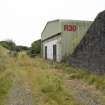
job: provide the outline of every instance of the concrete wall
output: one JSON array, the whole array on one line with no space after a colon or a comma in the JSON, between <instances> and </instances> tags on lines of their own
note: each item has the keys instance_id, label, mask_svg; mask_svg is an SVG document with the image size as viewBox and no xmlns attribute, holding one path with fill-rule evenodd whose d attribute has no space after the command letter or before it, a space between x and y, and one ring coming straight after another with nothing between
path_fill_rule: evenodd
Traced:
<instances>
[{"instance_id":1,"label":"concrete wall","mask_svg":"<svg viewBox=\"0 0 105 105\"><path fill-rule=\"evenodd\" d=\"M66 20L62 21L64 20L61 21L62 33L62 53L63 57L68 56L73 53L74 50L79 43L80 41L83 37L87 31L90 26L92 22L88 21L78 21L70 20L72 21L68 20L70 21L64 21ZM64 27L66 25L76 26L76 29L74 30L70 29L69 31L65 30Z\"/></svg>"}]
</instances>

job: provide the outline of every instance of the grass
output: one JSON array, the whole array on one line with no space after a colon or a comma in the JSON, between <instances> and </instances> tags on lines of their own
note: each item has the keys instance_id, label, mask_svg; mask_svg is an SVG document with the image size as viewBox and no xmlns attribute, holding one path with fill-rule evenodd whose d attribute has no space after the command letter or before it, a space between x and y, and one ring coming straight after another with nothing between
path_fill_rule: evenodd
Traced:
<instances>
[{"instance_id":1,"label":"grass","mask_svg":"<svg viewBox=\"0 0 105 105\"><path fill-rule=\"evenodd\" d=\"M3 104L3 102L7 95L10 88L12 84L12 74L9 69L10 64L12 66L10 62L11 62L11 60L6 54L7 50L1 47L0 48L0 104L4 105Z\"/></svg>"},{"instance_id":2,"label":"grass","mask_svg":"<svg viewBox=\"0 0 105 105\"><path fill-rule=\"evenodd\" d=\"M105 92L105 75L103 74L104 75L100 75L93 73L89 72L85 70L80 69L76 69L76 71L70 73L70 70L69 73L69 79L79 79L83 80L89 84L90 85L94 85L97 89L101 89L100 90ZM71 68L70 67L70 69L71 69ZM68 72L67 71L67 73L68 73Z\"/></svg>"},{"instance_id":3,"label":"grass","mask_svg":"<svg viewBox=\"0 0 105 105\"><path fill-rule=\"evenodd\" d=\"M32 95L34 100L34 104L37 105L78 105L78 103L76 103L76 100L74 100L70 92L67 91L64 85L64 80L67 79L79 79L84 81L90 85L94 85L96 88L102 90L104 93L105 91L105 75L99 75L91 73L83 69L73 67L65 63L58 63L50 61L47 61L39 57L36 57L33 59L29 57L25 54L25 52L20 53L16 58L11 58L2 54L5 54L2 52L2 48L0 48L0 54L3 56L0 56L1 60L0 61L0 104L3 102L6 97L7 94L12 85L13 73L15 69L16 71L16 72L21 74L26 80L27 81L29 81L32 91ZM4 53L5 51L5 49L3 49Z\"/></svg>"},{"instance_id":4,"label":"grass","mask_svg":"<svg viewBox=\"0 0 105 105\"><path fill-rule=\"evenodd\" d=\"M45 70L45 73L40 73L37 77L33 82L34 82L34 88L36 88L36 85L38 90L37 93L39 90L39 94L40 98L41 98L43 99L38 102L43 102L43 104L41 105L45 104L46 105L68 105L68 103L71 105L76 105L71 95L67 93L68 92L64 90L63 84L63 80L61 79L57 76L52 73L45 74L46 72ZM40 105L40 103L38 104Z\"/></svg>"},{"instance_id":5,"label":"grass","mask_svg":"<svg viewBox=\"0 0 105 105\"><path fill-rule=\"evenodd\" d=\"M19 72L22 76L24 80L24 77L27 79L25 80L29 82L32 89L32 93L34 104L39 105L78 105L73 98L68 90L66 90L63 83L64 81L63 77L60 75L58 75L58 73L55 68L56 64L53 63L55 62L46 61L40 58L41 57L37 57L33 59L32 59L29 57L24 53L20 53L17 58L16 65L17 66L16 68L21 70L17 70L17 72Z\"/></svg>"},{"instance_id":6,"label":"grass","mask_svg":"<svg viewBox=\"0 0 105 105\"><path fill-rule=\"evenodd\" d=\"M7 95L10 88L12 84L12 77L11 79L12 76L9 72L8 73L4 73L6 74L1 78L0 79L0 104L4 105L3 104L3 102L6 97L6 95Z\"/></svg>"},{"instance_id":7,"label":"grass","mask_svg":"<svg viewBox=\"0 0 105 105\"><path fill-rule=\"evenodd\" d=\"M68 63L58 63L50 61L46 61L40 58L35 57L37 58L36 59L34 63L36 64L34 65L43 69L48 69L48 70L52 69L56 69L59 71L57 72L62 72L63 74L67 74L67 78L70 79L80 79L86 82L90 85L94 85L97 89L101 89L100 90L105 92L105 74L98 75L98 74L87 71L86 69L78 68L72 66L67 64ZM37 60L37 64L36 62Z\"/></svg>"},{"instance_id":8,"label":"grass","mask_svg":"<svg viewBox=\"0 0 105 105\"><path fill-rule=\"evenodd\" d=\"M68 74L68 79L80 79L86 82L90 85L94 85L97 89L101 89L100 90L105 92L105 74L100 74L102 75L90 72L85 69L73 67L69 65L62 63L63 64L58 64L57 66L57 63L55 68L59 68L60 69L58 70L63 69L63 72L67 74Z\"/></svg>"},{"instance_id":9,"label":"grass","mask_svg":"<svg viewBox=\"0 0 105 105\"><path fill-rule=\"evenodd\" d=\"M63 83L65 79L79 79L84 81L88 84L90 85L94 85L97 89L99 89L104 92L105 90L105 77L104 75L100 75L92 73L89 72L83 69L78 68L70 66L70 65L63 63L56 63L51 61L47 61L39 57L32 59L29 57L24 53L20 53L18 57L17 58L16 63L17 61L17 67L15 68L20 69L20 67L22 72L23 70L26 76L27 74L28 80L30 82L32 86L33 98L35 99L34 101L35 105L37 102L37 105L78 105L70 93L70 91L66 90Z\"/></svg>"}]
</instances>

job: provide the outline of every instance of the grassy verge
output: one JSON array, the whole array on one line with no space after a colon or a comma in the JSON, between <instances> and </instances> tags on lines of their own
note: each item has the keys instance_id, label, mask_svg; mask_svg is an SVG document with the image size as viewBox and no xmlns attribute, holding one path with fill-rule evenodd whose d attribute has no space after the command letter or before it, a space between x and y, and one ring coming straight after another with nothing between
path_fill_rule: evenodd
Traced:
<instances>
[{"instance_id":1,"label":"grassy verge","mask_svg":"<svg viewBox=\"0 0 105 105\"><path fill-rule=\"evenodd\" d=\"M90 85L94 85L96 88L101 90L105 92L105 74L101 75L100 75L93 73L89 72L86 70L74 67L73 67L70 65L63 63L55 63L50 61L46 61L42 59L38 58L37 57L34 63L35 63L35 66L40 67L43 69L52 69L50 68L59 70L59 72L63 72L65 75L65 72L68 76L66 77L69 79L79 79L83 80L89 84ZM37 64L36 62L37 60Z\"/></svg>"},{"instance_id":2,"label":"grassy verge","mask_svg":"<svg viewBox=\"0 0 105 105\"><path fill-rule=\"evenodd\" d=\"M37 57L34 59L32 59L27 56L23 54L24 55L19 55L18 60L18 65L21 66L22 71L21 69L22 74L26 76L26 78L28 77L27 81L29 82L31 87L32 87L32 95L34 100L33 100L35 105L78 105L75 101L72 96L69 91L65 89L63 82L64 81L63 77L56 72L55 66L54 62L52 62L46 61L38 57Z\"/></svg>"},{"instance_id":3,"label":"grassy verge","mask_svg":"<svg viewBox=\"0 0 105 105\"><path fill-rule=\"evenodd\" d=\"M64 63L56 63L51 61L47 61L39 57L37 57L33 59L31 59L28 57L23 56L23 58L21 60L20 65L24 67L24 66L29 69L29 70L28 74L31 79L32 82L33 96L35 100L34 101L36 102L33 102L38 104L36 105L78 105L72 97L69 91L68 93L67 90L65 90L63 82L66 79L79 79L84 81L90 85L94 85L97 89L99 89L104 92L105 92L105 75L100 75L92 73L89 72L83 69L76 68Z\"/></svg>"},{"instance_id":4,"label":"grassy verge","mask_svg":"<svg viewBox=\"0 0 105 105\"><path fill-rule=\"evenodd\" d=\"M49 61L44 60L39 57L32 59L25 54L21 54L15 59L10 59L9 57L9 62L6 63L7 66L4 66L5 62L5 60L3 64L1 63L0 85L0 103L1 105L3 101L7 94L12 82L12 72L14 71L7 71L7 69L17 70L18 73L19 71L22 75L23 78L24 76L32 88L32 95L34 100L33 100L35 105L78 105L70 93L70 91L66 90L64 86L64 80L67 79L80 79L86 82L91 85L95 85L97 89L99 89L105 92L105 75L100 75L94 74L78 68L76 68L64 63L57 63ZM15 69L13 69L14 67Z\"/></svg>"},{"instance_id":5,"label":"grassy verge","mask_svg":"<svg viewBox=\"0 0 105 105\"><path fill-rule=\"evenodd\" d=\"M80 79L86 82L90 85L94 85L97 89L101 89L100 90L105 92L105 74L101 75L96 74L91 72L87 72L89 71L83 69L75 68L71 66L69 67L65 66L63 67L64 69L63 68L64 72L65 72L69 75L68 78L69 79Z\"/></svg>"},{"instance_id":6,"label":"grassy verge","mask_svg":"<svg viewBox=\"0 0 105 105\"><path fill-rule=\"evenodd\" d=\"M91 72L89 72L86 70L72 67L66 67L64 68L64 72L65 72L69 74L68 79L80 79L86 82L90 85L94 85L97 89L99 89L104 92L105 92L105 74L101 75L96 74Z\"/></svg>"},{"instance_id":7,"label":"grassy verge","mask_svg":"<svg viewBox=\"0 0 105 105\"><path fill-rule=\"evenodd\" d=\"M11 68L13 67L13 63L11 63L15 61L9 57L7 53L8 51L4 48L0 46L0 105L3 105L5 99L12 84L12 77Z\"/></svg>"},{"instance_id":8,"label":"grassy verge","mask_svg":"<svg viewBox=\"0 0 105 105\"><path fill-rule=\"evenodd\" d=\"M0 76L0 104L3 105L4 99L5 101L6 95L7 95L10 88L12 84L12 76L10 72L4 72L4 74L1 78Z\"/></svg>"},{"instance_id":9,"label":"grassy verge","mask_svg":"<svg viewBox=\"0 0 105 105\"><path fill-rule=\"evenodd\" d=\"M35 70L33 71L31 71L32 81L33 96L35 100L34 99L34 103L37 103L37 105L77 105L75 101L74 101L72 97L65 89L63 85L63 79L54 73L54 70L52 73L51 71L49 72L48 70L44 70L44 71L38 68L35 72ZM32 75L33 73L33 77Z\"/></svg>"}]
</instances>

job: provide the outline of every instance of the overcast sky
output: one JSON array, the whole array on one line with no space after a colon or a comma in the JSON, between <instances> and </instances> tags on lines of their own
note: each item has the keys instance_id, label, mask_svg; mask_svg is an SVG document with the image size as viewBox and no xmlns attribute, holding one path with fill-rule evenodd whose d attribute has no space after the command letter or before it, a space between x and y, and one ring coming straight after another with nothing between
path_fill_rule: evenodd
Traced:
<instances>
[{"instance_id":1,"label":"overcast sky","mask_svg":"<svg viewBox=\"0 0 105 105\"><path fill-rule=\"evenodd\" d=\"M0 40L12 39L14 41L19 45L25 45L30 46L31 43L36 40L40 38L41 38L41 33L47 22L48 21L56 19L65 19L84 20L94 20L94 19L99 12L104 10L105 8L105 0L0 0Z\"/></svg>"}]
</instances>

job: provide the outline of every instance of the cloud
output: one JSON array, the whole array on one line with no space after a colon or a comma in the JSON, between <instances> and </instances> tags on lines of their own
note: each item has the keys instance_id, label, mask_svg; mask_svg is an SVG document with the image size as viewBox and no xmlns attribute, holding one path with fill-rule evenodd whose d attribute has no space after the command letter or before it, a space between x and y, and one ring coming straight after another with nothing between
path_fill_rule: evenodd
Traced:
<instances>
[{"instance_id":1,"label":"cloud","mask_svg":"<svg viewBox=\"0 0 105 105\"><path fill-rule=\"evenodd\" d=\"M103 10L104 8L105 1L104 0L98 1L100 0L0 0L0 40L8 39L13 39L18 44L28 45L29 46L32 42L33 41L38 39L41 37L41 33L47 22L47 21L57 19L67 19L86 20L93 20L97 14L99 12Z\"/></svg>"}]
</instances>

